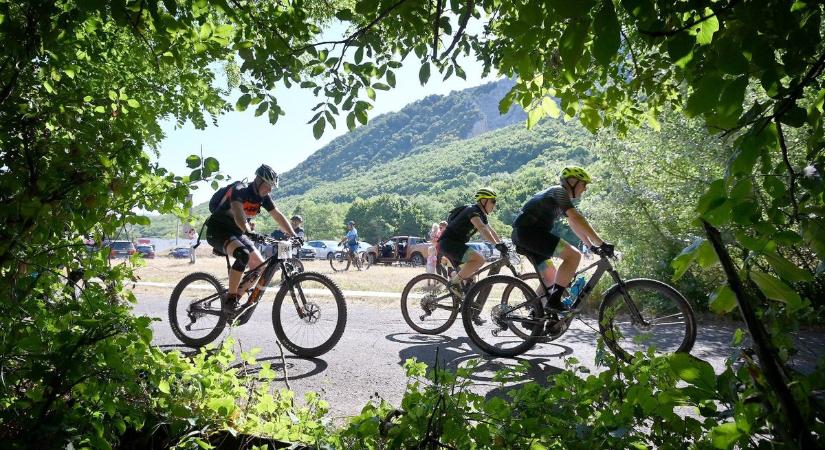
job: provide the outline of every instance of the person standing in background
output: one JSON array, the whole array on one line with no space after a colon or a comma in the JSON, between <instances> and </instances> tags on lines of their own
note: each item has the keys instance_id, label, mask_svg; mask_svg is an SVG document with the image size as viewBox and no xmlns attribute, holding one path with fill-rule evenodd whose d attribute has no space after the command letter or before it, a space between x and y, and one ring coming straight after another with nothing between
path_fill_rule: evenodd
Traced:
<instances>
[{"instance_id":1,"label":"person standing in background","mask_svg":"<svg viewBox=\"0 0 825 450\"><path fill-rule=\"evenodd\" d=\"M188 232L189 245L190 249L190 264L195 264L196 260L196 250L195 246L197 245L198 238L198 234L194 228L190 228Z\"/></svg>"},{"instance_id":2,"label":"person standing in background","mask_svg":"<svg viewBox=\"0 0 825 450\"><path fill-rule=\"evenodd\" d=\"M437 257L438 252L436 246L438 239L440 235L440 231L439 224L433 222L429 235L429 239L431 244L428 248L428 254L426 266L426 273L436 273Z\"/></svg>"}]
</instances>

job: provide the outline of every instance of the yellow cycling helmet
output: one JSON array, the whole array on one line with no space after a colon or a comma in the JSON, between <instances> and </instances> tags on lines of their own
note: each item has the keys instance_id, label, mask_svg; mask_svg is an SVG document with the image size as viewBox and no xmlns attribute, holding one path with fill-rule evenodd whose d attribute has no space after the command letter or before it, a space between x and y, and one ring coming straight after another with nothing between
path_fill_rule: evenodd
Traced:
<instances>
[{"instance_id":1,"label":"yellow cycling helmet","mask_svg":"<svg viewBox=\"0 0 825 450\"><path fill-rule=\"evenodd\" d=\"M476 192L475 197L475 201L479 201L483 199L491 199L495 200L497 197L496 193L492 190L488 188L481 188Z\"/></svg>"},{"instance_id":2,"label":"yellow cycling helmet","mask_svg":"<svg viewBox=\"0 0 825 450\"><path fill-rule=\"evenodd\" d=\"M563 182L569 178L574 178L581 181L585 183L590 183L591 179L590 175L582 168L577 166L570 166L563 168L560 174L560 181Z\"/></svg>"}]
</instances>

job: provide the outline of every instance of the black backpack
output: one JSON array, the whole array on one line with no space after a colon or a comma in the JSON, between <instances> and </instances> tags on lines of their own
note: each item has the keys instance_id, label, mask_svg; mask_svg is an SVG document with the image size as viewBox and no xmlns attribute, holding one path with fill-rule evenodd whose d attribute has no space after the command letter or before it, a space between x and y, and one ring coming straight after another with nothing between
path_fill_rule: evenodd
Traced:
<instances>
[{"instance_id":1,"label":"black backpack","mask_svg":"<svg viewBox=\"0 0 825 450\"><path fill-rule=\"evenodd\" d=\"M229 193L230 188L233 188L241 182L235 182L219 189L214 193L209 202L209 211L213 214L220 209L223 205L228 199Z\"/></svg>"},{"instance_id":2,"label":"black backpack","mask_svg":"<svg viewBox=\"0 0 825 450\"><path fill-rule=\"evenodd\" d=\"M467 208L470 206L468 205L462 205L457 207L456 207L449 212L448 215L447 220L448 224L452 222L459 214Z\"/></svg>"}]
</instances>

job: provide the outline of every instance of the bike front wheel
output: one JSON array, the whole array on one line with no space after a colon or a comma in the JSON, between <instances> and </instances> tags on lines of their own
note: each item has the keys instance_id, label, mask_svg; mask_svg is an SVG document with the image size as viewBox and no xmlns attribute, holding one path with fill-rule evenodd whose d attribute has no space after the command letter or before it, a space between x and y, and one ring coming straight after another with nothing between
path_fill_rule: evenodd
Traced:
<instances>
[{"instance_id":1,"label":"bike front wheel","mask_svg":"<svg viewBox=\"0 0 825 450\"><path fill-rule=\"evenodd\" d=\"M335 346L343 334L347 318L347 309L343 294L334 281L324 275L313 272L302 272L289 277L282 285L274 300L272 314L274 331L282 344L292 353L301 357L317 357L327 352Z\"/></svg>"},{"instance_id":2,"label":"bike front wheel","mask_svg":"<svg viewBox=\"0 0 825 450\"><path fill-rule=\"evenodd\" d=\"M500 275L493 275L479 281L470 290L462 307L462 316L463 324L470 340L485 353L502 357L515 357L533 348L540 338L544 325L542 307L533 289L522 280L510 276Z\"/></svg>"},{"instance_id":3,"label":"bike front wheel","mask_svg":"<svg viewBox=\"0 0 825 450\"><path fill-rule=\"evenodd\" d=\"M607 345L619 358L629 361L638 352L660 354L679 352L689 352L695 343L696 335L696 322L692 308L685 298L674 288L659 281L647 279L633 279L625 282L623 287L616 284L608 290L599 309L599 321L600 331Z\"/></svg>"},{"instance_id":4,"label":"bike front wheel","mask_svg":"<svg viewBox=\"0 0 825 450\"><path fill-rule=\"evenodd\" d=\"M226 319L222 312L222 299L226 291L218 279L213 275L201 272L196 272L186 276L175 287L170 298L168 309L170 327L177 338L189 346L198 347L208 344L217 338L226 326Z\"/></svg>"},{"instance_id":5,"label":"bike front wheel","mask_svg":"<svg viewBox=\"0 0 825 450\"><path fill-rule=\"evenodd\" d=\"M455 298L448 289L446 279L436 274L425 273L417 276L409 281L402 292L401 301L401 310L403 318L412 329L423 334L438 334L448 330L456 320L459 309L459 305Z\"/></svg>"},{"instance_id":6,"label":"bike front wheel","mask_svg":"<svg viewBox=\"0 0 825 450\"><path fill-rule=\"evenodd\" d=\"M330 265L334 272L342 272L347 270L350 265L350 261L347 252L343 251L335 251L329 260Z\"/></svg>"}]
</instances>

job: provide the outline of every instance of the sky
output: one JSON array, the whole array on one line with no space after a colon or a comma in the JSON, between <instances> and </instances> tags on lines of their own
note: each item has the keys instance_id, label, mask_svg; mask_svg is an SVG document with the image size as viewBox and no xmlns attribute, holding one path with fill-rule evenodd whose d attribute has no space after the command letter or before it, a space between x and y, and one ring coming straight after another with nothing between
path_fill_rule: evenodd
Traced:
<instances>
[{"instance_id":1,"label":"sky","mask_svg":"<svg viewBox=\"0 0 825 450\"><path fill-rule=\"evenodd\" d=\"M313 136L312 127L306 123L316 113L310 109L319 102L321 98L313 96L312 91L298 88L287 89L281 86L281 91L275 91L279 104L285 111L286 115L281 117L275 125L270 124L266 114L259 117L254 116L254 106L243 112L231 112L219 117L217 126L209 125L205 130L196 130L189 122L179 129L174 121L167 121L162 124L166 137L160 144L158 162L164 167L179 175L187 175L191 170L186 167L185 158L190 155L202 153L204 157L213 156L219 160L222 172L237 180L250 177L261 163L267 163L280 173L292 168L336 137L347 132L345 116L336 119L339 127L333 130L328 123L323 136L317 141ZM442 81L438 73L434 71L427 85L421 86L418 76L420 62L413 56L407 58L403 67L396 70L396 87L388 91L377 90L373 108L369 113L371 121L381 114L398 111L408 104L433 94L446 95L452 91L465 89L496 80L497 76L481 77L481 64L469 59L459 60L467 75L466 81L454 75L446 81ZM202 182L194 192L193 204L199 204L208 201L214 191ZM232 105L241 94L237 90L228 99ZM277 198L277 191L272 194Z\"/></svg>"}]
</instances>

